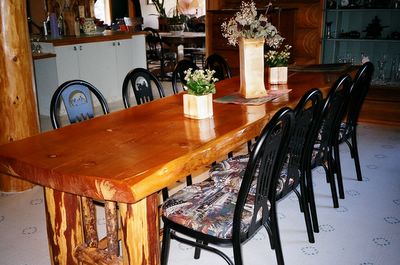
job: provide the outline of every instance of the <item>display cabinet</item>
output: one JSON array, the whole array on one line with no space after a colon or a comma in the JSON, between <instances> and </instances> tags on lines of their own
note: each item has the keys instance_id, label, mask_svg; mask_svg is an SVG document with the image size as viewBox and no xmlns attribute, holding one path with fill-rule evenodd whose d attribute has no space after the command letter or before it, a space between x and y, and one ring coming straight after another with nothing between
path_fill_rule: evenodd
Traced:
<instances>
[{"instance_id":1,"label":"display cabinet","mask_svg":"<svg viewBox=\"0 0 400 265\"><path fill-rule=\"evenodd\" d=\"M358 65L368 59L374 64L375 68L372 84L360 114L360 121L373 122L400 125L400 81L400 0L337 0L324 0L323 4L322 39L322 63L350 63Z\"/></svg>"},{"instance_id":2,"label":"display cabinet","mask_svg":"<svg viewBox=\"0 0 400 265\"><path fill-rule=\"evenodd\" d=\"M337 1L326 0L324 4L324 29L322 39L322 63L328 63L345 62L355 64L361 64L363 60L368 59L373 62L375 66L374 83L387 84L400 83L400 0L387 1L383 0L379 1L375 0L342 0Z\"/></svg>"}]
</instances>

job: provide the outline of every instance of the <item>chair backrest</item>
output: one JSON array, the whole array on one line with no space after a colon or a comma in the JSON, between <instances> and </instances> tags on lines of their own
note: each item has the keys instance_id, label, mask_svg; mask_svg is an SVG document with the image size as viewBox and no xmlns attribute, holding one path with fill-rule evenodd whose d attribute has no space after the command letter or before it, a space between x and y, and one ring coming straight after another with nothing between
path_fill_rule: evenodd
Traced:
<instances>
[{"instance_id":1,"label":"chair backrest","mask_svg":"<svg viewBox=\"0 0 400 265\"><path fill-rule=\"evenodd\" d=\"M366 96L369 90L374 70L374 66L371 62L367 62L362 65L357 72L355 76L353 85L350 94L350 101L348 105L347 120L348 125L352 126L356 126L361 109Z\"/></svg>"},{"instance_id":2,"label":"chair backrest","mask_svg":"<svg viewBox=\"0 0 400 265\"><path fill-rule=\"evenodd\" d=\"M69 119L70 123L80 122L94 117L94 109L92 95L93 93L101 105L104 115L110 112L106 100L99 90L89 83L82 80L71 80L64 83L57 88L52 97L50 107L50 112L51 122L54 129L61 127L61 123L59 117L60 108L62 102L64 106Z\"/></svg>"},{"instance_id":3,"label":"chair backrest","mask_svg":"<svg viewBox=\"0 0 400 265\"><path fill-rule=\"evenodd\" d=\"M214 77L219 79L217 80L223 80L229 78L233 77L232 76L231 70L227 62L223 57L218 54L212 54L206 58L205 67L207 69L214 70L215 72Z\"/></svg>"},{"instance_id":4,"label":"chair backrest","mask_svg":"<svg viewBox=\"0 0 400 265\"><path fill-rule=\"evenodd\" d=\"M130 102L130 91L129 89L131 85L136 101L137 105L152 101L154 98L152 90L152 83L154 83L159 93L160 98L165 97L164 89L163 89L162 85L158 79L148 70L143 68L135 68L128 73L123 82L122 95L123 101L125 108L129 108L132 104Z\"/></svg>"},{"instance_id":5,"label":"chair backrest","mask_svg":"<svg viewBox=\"0 0 400 265\"><path fill-rule=\"evenodd\" d=\"M191 61L189 60L184 59L184 60L179 61L175 67L174 70L172 74L172 87L174 94L178 94L179 92L184 90L184 85L186 85L186 81L184 80L185 74L184 72L190 68L194 70L198 69L197 65ZM178 84L178 80L180 81L181 85L180 87Z\"/></svg>"},{"instance_id":6,"label":"chair backrest","mask_svg":"<svg viewBox=\"0 0 400 265\"><path fill-rule=\"evenodd\" d=\"M325 100L320 119L319 124L319 128L315 134L314 140L318 142L319 146L317 156L315 157L323 157L322 153L328 148L334 145L334 141L338 139L339 130L341 121L343 118L346 110L351 87L353 82L349 75L343 75L337 79L331 88L327 97Z\"/></svg>"},{"instance_id":7,"label":"chair backrest","mask_svg":"<svg viewBox=\"0 0 400 265\"><path fill-rule=\"evenodd\" d=\"M269 217L269 201L274 204L276 192L276 183L282 167L283 161L287 154L288 138L291 134L294 123L294 115L292 110L286 107L278 111L264 128L250 154L249 160L243 178L236 203L233 222L233 240L237 240L242 241L246 238L250 237L262 225L268 223ZM254 207L252 210L252 217L247 235L240 234L242 223L243 214L248 200L254 200Z\"/></svg>"},{"instance_id":8,"label":"chair backrest","mask_svg":"<svg viewBox=\"0 0 400 265\"><path fill-rule=\"evenodd\" d=\"M295 122L294 128L289 141L287 161L283 162L287 164L283 167L288 169L286 172L282 171L281 174L286 174L286 178L279 179L286 182L282 183L277 182L279 186L277 188L280 192L276 199L278 199L284 196L298 185L298 184L305 179L300 179L301 175L305 170L307 165L311 160L311 155L314 143L315 130L316 132L322 108L323 100L322 92L318 89L315 88L308 91L300 100L294 110Z\"/></svg>"},{"instance_id":9,"label":"chair backrest","mask_svg":"<svg viewBox=\"0 0 400 265\"><path fill-rule=\"evenodd\" d=\"M159 59L163 57L164 50L163 52L163 47L162 40L158 31L159 30L149 27L147 27L142 30L148 33L145 38L147 47L146 50L147 54L147 58L153 60L161 60Z\"/></svg>"}]
</instances>

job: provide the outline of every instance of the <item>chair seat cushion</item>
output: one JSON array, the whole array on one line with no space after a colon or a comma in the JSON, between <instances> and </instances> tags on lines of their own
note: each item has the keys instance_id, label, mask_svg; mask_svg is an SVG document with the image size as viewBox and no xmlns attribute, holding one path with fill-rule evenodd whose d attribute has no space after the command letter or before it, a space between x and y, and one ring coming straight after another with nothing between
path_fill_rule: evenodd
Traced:
<instances>
[{"instance_id":1,"label":"chair seat cushion","mask_svg":"<svg viewBox=\"0 0 400 265\"><path fill-rule=\"evenodd\" d=\"M217 163L210 169L209 173L210 177L213 181L222 185L230 186L235 189L239 190L241 182L237 180L243 178L246 167L249 159L249 155L240 155L222 161ZM288 175L288 170L287 163L285 163L281 172L280 177L277 182L276 195L278 196L283 191ZM290 177L287 188L294 184L294 179ZM250 193L254 195L256 190L250 190Z\"/></svg>"},{"instance_id":2,"label":"chair seat cushion","mask_svg":"<svg viewBox=\"0 0 400 265\"><path fill-rule=\"evenodd\" d=\"M165 201L162 207L164 217L176 223L196 231L223 239L232 239L233 217L237 199L238 191L228 186L219 185L211 180L203 182L186 187L173 195ZM254 207L254 195L249 194L247 198L246 206L242 215L241 232L246 233L250 225ZM237 181L241 181L240 177Z\"/></svg>"}]
</instances>

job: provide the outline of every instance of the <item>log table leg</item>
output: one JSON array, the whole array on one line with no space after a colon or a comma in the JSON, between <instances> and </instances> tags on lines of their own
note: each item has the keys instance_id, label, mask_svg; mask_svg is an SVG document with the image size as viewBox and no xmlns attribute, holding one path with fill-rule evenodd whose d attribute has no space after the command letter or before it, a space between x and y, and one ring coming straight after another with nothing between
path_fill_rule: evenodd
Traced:
<instances>
[{"instance_id":1,"label":"log table leg","mask_svg":"<svg viewBox=\"0 0 400 265\"><path fill-rule=\"evenodd\" d=\"M79 196L74 195L58 191L48 188L44 188L45 201L46 217L47 229L49 245L50 257L53 265L71 265L80 264L74 254L76 248L80 245L84 243L84 239L81 216L81 200Z\"/></svg>"},{"instance_id":2,"label":"log table leg","mask_svg":"<svg viewBox=\"0 0 400 265\"><path fill-rule=\"evenodd\" d=\"M160 264L159 228L158 201L158 194L154 194L134 204L119 203L119 208L121 217L122 241L122 246L123 250L122 255L124 265L137 264L156 265Z\"/></svg>"}]
</instances>

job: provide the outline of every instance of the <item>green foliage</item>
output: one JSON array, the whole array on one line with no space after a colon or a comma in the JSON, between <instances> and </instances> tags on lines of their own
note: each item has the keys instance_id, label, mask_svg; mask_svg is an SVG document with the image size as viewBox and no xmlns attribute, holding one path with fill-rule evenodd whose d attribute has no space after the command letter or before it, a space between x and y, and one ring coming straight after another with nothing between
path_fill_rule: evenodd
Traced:
<instances>
[{"instance_id":1,"label":"green foliage","mask_svg":"<svg viewBox=\"0 0 400 265\"><path fill-rule=\"evenodd\" d=\"M159 15L159 17L167 17L165 10L164 1L165 0L153 0L153 2L157 11Z\"/></svg>"},{"instance_id":2,"label":"green foliage","mask_svg":"<svg viewBox=\"0 0 400 265\"><path fill-rule=\"evenodd\" d=\"M290 57L290 53L289 51L292 47L289 45L285 45L285 46L284 50L280 51L272 50L268 51L266 55L265 56L265 63L270 67L275 67L288 66L289 59Z\"/></svg>"},{"instance_id":3,"label":"green foliage","mask_svg":"<svg viewBox=\"0 0 400 265\"><path fill-rule=\"evenodd\" d=\"M187 83L188 90L188 94L199 96L204 95L211 94L209 93L214 94L216 91L215 87L215 83L219 80L212 75L216 72L213 70L195 70L193 73L191 68L189 68L185 73L185 79Z\"/></svg>"}]
</instances>

